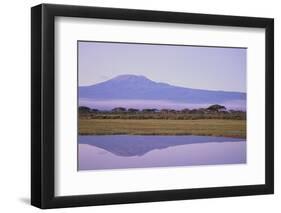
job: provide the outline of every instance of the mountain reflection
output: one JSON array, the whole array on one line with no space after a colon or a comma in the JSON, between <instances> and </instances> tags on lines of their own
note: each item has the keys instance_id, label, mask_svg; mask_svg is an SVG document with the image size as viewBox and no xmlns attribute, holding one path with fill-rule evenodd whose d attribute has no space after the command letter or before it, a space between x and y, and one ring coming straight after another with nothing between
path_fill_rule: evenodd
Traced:
<instances>
[{"instance_id":1,"label":"mountain reflection","mask_svg":"<svg viewBox=\"0 0 281 213\"><path fill-rule=\"evenodd\" d=\"M135 156L141 156L153 150L159 149L163 149L174 146L190 144L207 143L211 143L216 142L220 143L225 142L229 142L244 141L244 139L231 138L225 137L203 136L192 136L194 135L186 136L154 136L132 135L107 135L105 136L91 135L89 136L79 136L79 144L86 144L101 148L115 155L120 156L128 157Z\"/></svg>"}]
</instances>

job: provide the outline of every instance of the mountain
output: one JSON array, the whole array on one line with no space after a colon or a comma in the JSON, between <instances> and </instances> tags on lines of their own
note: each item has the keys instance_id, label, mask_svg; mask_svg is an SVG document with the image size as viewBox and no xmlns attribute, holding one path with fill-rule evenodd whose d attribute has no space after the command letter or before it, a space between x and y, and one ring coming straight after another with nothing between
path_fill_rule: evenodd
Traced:
<instances>
[{"instance_id":1,"label":"mountain","mask_svg":"<svg viewBox=\"0 0 281 213\"><path fill-rule=\"evenodd\" d=\"M237 105L238 106L229 108L238 108L242 109L245 108L246 102L246 93L236 92L218 91L195 89L175 86L165 83L152 81L144 76L130 75L121 75L107 81L89 86L79 86L79 104L91 107L103 108L104 109L120 106L128 107L145 108L145 107L162 108L166 107L171 108L183 108L193 106L202 106L213 104Z\"/></svg>"},{"instance_id":2,"label":"mountain","mask_svg":"<svg viewBox=\"0 0 281 213\"><path fill-rule=\"evenodd\" d=\"M149 152L153 150L165 149L171 147L182 145L191 144L214 143L214 142L219 143L239 142L243 139L226 137L202 136L191 136L177 137L176 141L174 136L157 136L159 140L155 140L155 136L131 135L120 135L117 137L113 135L101 136L97 136L93 137L83 135L85 136L79 136L79 144L86 144L97 147L101 148L115 155L120 156L124 156L128 157L135 156L142 156Z\"/></svg>"}]
</instances>

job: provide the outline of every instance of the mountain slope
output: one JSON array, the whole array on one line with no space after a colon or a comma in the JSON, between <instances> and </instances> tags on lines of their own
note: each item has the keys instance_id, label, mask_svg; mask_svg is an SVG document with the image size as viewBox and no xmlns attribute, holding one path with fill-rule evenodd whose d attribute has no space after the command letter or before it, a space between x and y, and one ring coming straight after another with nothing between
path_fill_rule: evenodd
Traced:
<instances>
[{"instance_id":1,"label":"mountain slope","mask_svg":"<svg viewBox=\"0 0 281 213\"><path fill-rule=\"evenodd\" d=\"M102 100L104 101L109 100L111 101L116 100L139 100L146 101L144 100L153 101L158 100L174 102L194 104L215 103L223 103L233 101L246 101L246 93L236 92L216 91L196 89L186 88L182 87L174 86L164 83L158 83L151 80L143 76L129 75L121 75L109 80L104 82L89 86L83 86L79 87L79 99Z\"/></svg>"}]
</instances>

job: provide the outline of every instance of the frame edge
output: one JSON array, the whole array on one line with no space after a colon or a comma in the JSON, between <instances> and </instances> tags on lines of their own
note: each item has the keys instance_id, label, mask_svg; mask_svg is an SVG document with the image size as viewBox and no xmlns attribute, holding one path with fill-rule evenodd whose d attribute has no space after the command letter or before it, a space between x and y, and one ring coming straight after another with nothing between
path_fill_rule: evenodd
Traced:
<instances>
[{"instance_id":1,"label":"frame edge","mask_svg":"<svg viewBox=\"0 0 281 213\"><path fill-rule=\"evenodd\" d=\"M43 191L41 185L42 187L41 176L42 178L41 171L42 168L41 163L41 101L41 89L42 85L41 83L42 71L41 67L42 59L41 60L42 52L42 5L38 5L31 8L31 205L41 208L42 204L42 195Z\"/></svg>"},{"instance_id":2,"label":"frame edge","mask_svg":"<svg viewBox=\"0 0 281 213\"><path fill-rule=\"evenodd\" d=\"M267 26L266 24L265 30L266 42L265 40L266 46L266 50L265 48L266 53L265 60L266 63L265 68L266 102L266 135L265 139L266 143L266 149L265 154L266 158L265 167L265 180L268 192L271 194L274 194L274 19L268 19Z\"/></svg>"}]
</instances>

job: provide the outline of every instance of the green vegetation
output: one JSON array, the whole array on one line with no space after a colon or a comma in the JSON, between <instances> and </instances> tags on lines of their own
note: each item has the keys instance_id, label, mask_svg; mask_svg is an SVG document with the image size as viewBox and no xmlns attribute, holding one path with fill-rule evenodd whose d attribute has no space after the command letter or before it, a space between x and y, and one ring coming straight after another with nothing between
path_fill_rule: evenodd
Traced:
<instances>
[{"instance_id":1,"label":"green vegetation","mask_svg":"<svg viewBox=\"0 0 281 213\"><path fill-rule=\"evenodd\" d=\"M246 112L242 111L237 111L231 110L227 111L225 107L217 104L207 108L175 110L171 109L164 109L160 110L154 109L146 109L140 110L132 108L127 109L123 107L117 107L109 111L100 111L96 109L91 109L87 107L79 107L79 135L115 135L119 134L138 135L193 135L216 136L234 137L241 138L246 138Z\"/></svg>"}]
</instances>

